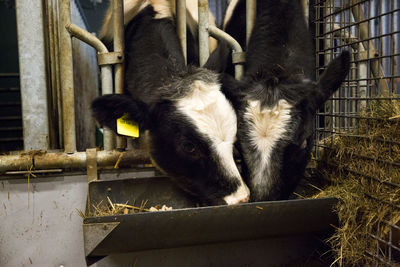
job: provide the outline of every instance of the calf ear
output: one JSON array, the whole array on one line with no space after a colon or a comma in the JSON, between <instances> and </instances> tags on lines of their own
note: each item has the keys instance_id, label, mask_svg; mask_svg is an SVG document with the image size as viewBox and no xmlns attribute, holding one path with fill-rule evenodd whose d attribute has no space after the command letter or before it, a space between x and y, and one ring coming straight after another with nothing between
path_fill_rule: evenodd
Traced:
<instances>
[{"instance_id":1,"label":"calf ear","mask_svg":"<svg viewBox=\"0 0 400 267\"><path fill-rule=\"evenodd\" d=\"M225 41L221 40L222 41L219 41L218 47L211 53L207 61L203 67L214 71L220 73L225 73L227 69L229 64L233 64L231 62L231 54L232 56L231 50L228 45Z\"/></svg>"},{"instance_id":2,"label":"calf ear","mask_svg":"<svg viewBox=\"0 0 400 267\"><path fill-rule=\"evenodd\" d=\"M223 93L226 97L233 105L236 108L241 104L245 96L246 83L237 80L233 77L231 75L224 73L226 74L221 74L221 82L222 84L221 89Z\"/></svg>"},{"instance_id":3,"label":"calf ear","mask_svg":"<svg viewBox=\"0 0 400 267\"><path fill-rule=\"evenodd\" d=\"M125 95L113 94L108 95L104 95L95 99L92 103L91 107L92 109L93 115L99 123L111 129L116 132L116 120L121 117L126 113L128 114L130 119L138 123L140 130L144 130L148 128L149 118L149 112L148 107L145 103L133 99L129 96Z\"/></svg>"},{"instance_id":4,"label":"calf ear","mask_svg":"<svg viewBox=\"0 0 400 267\"><path fill-rule=\"evenodd\" d=\"M340 86L348 74L350 66L350 55L348 51L343 51L340 56L336 58L330 63L325 71L317 83L318 88L318 92L315 97L317 98L315 102L317 106L316 108L320 107Z\"/></svg>"}]
</instances>

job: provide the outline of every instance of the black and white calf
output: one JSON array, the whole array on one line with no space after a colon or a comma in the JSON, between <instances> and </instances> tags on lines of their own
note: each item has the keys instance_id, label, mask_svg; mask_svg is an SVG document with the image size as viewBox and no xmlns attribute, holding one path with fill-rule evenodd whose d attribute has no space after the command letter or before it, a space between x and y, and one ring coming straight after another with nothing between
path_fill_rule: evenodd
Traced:
<instances>
[{"instance_id":1,"label":"black and white calf","mask_svg":"<svg viewBox=\"0 0 400 267\"><path fill-rule=\"evenodd\" d=\"M158 19L152 5L148 5L137 14L126 27L125 34L126 63L125 84L126 95L108 95L97 98L92 104L94 115L99 122L112 129L116 129L116 119L127 113L131 119L139 123L141 131L149 130L149 151L153 161L159 168L178 182L182 188L209 204L233 204L249 201L249 190L243 181L234 161L233 149L237 128L237 119L233 108L221 91L218 75L207 69L185 66L183 57L173 21L167 18Z\"/></svg>"},{"instance_id":2,"label":"black and white calf","mask_svg":"<svg viewBox=\"0 0 400 267\"><path fill-rule=\"evenodd\" d=\"M243 176L250 187L251 199L255 201L286 199L293 190L304 173L306 165L310 158L313 141L313 122L317 110L339 87L349 72L349 52L344 52L330 63L325 72L317 82L313 82L313 69L314 65L311 40L299 2L292 0L258 0L257 5L257 14L255 24L246 52L246 71L242 82L237 82L225 74L224 85L226 92L235 104L238 118L238 137L241 153L244 159ZM245 0L239 0L230 2L237 7L228 8L230 18L226 19L224 26L228 33L236 37L243 44L245 35L236 25L244 24ZM222 45L209 61L218 63L218 67L227 72L225 62L229 59Z\"/></svg>"}]
</instances>

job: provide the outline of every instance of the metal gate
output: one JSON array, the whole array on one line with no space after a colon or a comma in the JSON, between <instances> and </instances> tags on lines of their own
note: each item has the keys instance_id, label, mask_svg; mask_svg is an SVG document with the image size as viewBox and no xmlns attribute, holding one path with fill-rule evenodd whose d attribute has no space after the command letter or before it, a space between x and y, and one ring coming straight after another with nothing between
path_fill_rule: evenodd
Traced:
<instances>
[{"instance_id":1,"label":"metal gate","mask_svg":"<svg viewBox=\"0 0 400 267\"><path fill-rule=\"evenodd\" d=\"M347 80L317 115L316 124L316 139L315 156L326 175L336 186L346 190L350 184L355 187L346 191L348 200L344 199L342 208L339 212L342 225L337 231L336 240L331 240L338 255L337 259L340 265L346 266L354 264L379 265L392 265L400 262L399 226L400 196L399 120L400 92L400 1L396 0L387 1L379 0L315 0L310 9L315 15L314 23L316 52L316 76L320 75L331 59L344 50L351 51L351 70ZM351 227L353 234L347 233Z\"/></svg>"}]
</instances>

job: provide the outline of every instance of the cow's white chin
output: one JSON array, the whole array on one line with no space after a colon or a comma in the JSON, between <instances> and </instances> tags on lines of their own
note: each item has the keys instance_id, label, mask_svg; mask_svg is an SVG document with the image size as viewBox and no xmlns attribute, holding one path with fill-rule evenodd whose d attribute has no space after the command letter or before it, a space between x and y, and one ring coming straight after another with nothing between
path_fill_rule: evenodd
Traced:
<instances>
[{"instance_id":1,"label":"cow's white chin","mask_svg":"<svg viewBox=\"0 0 400 267\"><path fill-rule=\"evenodd\" d=\"M232 205L241 203L245 203L249 201L250 192L248 188L245 184L241 183L241 184L237 190L237 191L223 198L225 202L229 205Z\"/></svg>"}]
</instances>

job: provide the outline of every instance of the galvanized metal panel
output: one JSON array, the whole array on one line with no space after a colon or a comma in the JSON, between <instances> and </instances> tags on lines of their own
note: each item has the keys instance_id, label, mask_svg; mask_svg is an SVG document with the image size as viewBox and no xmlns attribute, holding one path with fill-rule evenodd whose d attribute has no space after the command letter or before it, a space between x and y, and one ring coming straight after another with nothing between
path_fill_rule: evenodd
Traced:
<instances>
[{"instance_id":1,"label":"galvanized metal panel","mask_svg":"<svg viewBox=\"0 0 400 267\"><path fill-rule=\"evenodd\" d=\"M49 127L48 116L47 93L47 84L46 69L43 27L43 14L42 1L16 1L18 40L19 61L22 110L24 145L24 150L37 150L41 149L45 150L49 148Z\"/></svg>"}]
</instances>

